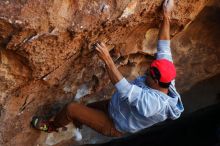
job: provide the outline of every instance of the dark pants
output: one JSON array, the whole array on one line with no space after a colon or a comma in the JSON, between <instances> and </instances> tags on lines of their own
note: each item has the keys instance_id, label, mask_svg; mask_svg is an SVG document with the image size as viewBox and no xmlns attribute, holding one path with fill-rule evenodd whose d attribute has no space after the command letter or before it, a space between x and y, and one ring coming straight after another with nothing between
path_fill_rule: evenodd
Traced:
<instances>
[{"instance_id":1,"label":"dark pants","mask_svg":"<svg viewBox=\"0 0 220 146\"><path fill-rule=\"evenodd\" d=\"M87 126L104 135L109 136L117 137L122 136L122 133L117 130L116 129L112 120L109 116L108 111L108 107L110 100L104 100L106 101L102 101L89 104L87 106L82 104L71 102L73 103L68 104L62 109L60 113L57 114L53 122L55 127L59 128L63 127L71 122L77 127L81 127L82 123L83 124Z\"/></svg>"}]
</instances>

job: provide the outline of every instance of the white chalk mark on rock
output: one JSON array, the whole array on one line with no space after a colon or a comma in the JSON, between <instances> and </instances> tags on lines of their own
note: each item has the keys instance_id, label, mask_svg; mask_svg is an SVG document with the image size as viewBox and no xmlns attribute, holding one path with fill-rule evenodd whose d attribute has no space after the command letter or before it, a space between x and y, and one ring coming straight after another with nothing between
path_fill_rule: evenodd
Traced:
<instances>
[{"instance_id":1,"label":"white chalk mark on rock","mask_svg":"<svg viewBox=\"0 0 220 146\"><path fill-rule=\"evenodd\" d=\"M132 0L128 5L119 19L126 18L134 13L137 5L137 0Z\"/></svg>"},{"instance_id":2,"label":"white chalk mark on rock","mask_svg":"<svg viewBox=\"0 0 220 146\"><path fill-rule=\"evenodd\" d=\"M81 85L77 91L77 92L74 99L77 100L78 100L82 97L89 94L90 92L86 84L82 84L84 85Z\"/></svg>"},{"instance_id":3,"label":"white chalk mark on rock","mask_svg":"<svg viewBox=\"0 0 220 146\"><path fill-rule=\"evenodd\" d=\"M66 92L64 93L68 93L71 92L71 87L67 86L66 86L62 89Z\"/></svg>"},{"instance_id":4,"label":"white chalk mark on rock","mask_svg":"<svg viewBox=\"0 0 220 146\"><path fill-rule=\"evenodd\" d=\"M20 20L15 20L15 24L20 24L20 26L23 22Z\"/></svg>"}]
</instances>

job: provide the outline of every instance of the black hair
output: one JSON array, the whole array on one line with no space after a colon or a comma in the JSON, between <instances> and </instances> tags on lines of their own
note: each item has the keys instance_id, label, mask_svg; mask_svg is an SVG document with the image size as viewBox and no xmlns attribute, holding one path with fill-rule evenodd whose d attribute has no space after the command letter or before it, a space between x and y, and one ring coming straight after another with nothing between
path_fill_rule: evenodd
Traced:
<instances>
[{"instance_id":1,"label":"black hair","mask_svg":"<svg viewBox=\"0 0 220 146\"><path fill-rule=\"evenodd\" d=\"M152 71L153 69L154 75L154 77L151 73L152 78L158 80L158 83L160 87L165 88L169 88L169 87L171 83L172 82L166 83L164 83L159 81L161 77L161 75L159 71L156 67L151 67Z\"/></svg>"}]
</instances>

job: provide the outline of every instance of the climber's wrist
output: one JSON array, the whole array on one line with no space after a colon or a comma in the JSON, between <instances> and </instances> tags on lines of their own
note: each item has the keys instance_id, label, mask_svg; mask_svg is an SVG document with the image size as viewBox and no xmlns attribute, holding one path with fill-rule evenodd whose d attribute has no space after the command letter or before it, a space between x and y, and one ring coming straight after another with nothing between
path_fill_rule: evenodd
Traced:
<instances>
[{"instance_id":1,"label":"climber's wrist","mask_svg":"<svg viewBox=\"0 0 220 146\"><path fill-rule=\"evenodd\" d=\"M170 21L170 15L163 15L163 20L166 21Z\"/></svg>"},{"instance_id":2,"label":"climber's wrist","mask_svg":"<svg viewBox=\"0 0 220 146\"><path fill-rule=\"evenodd\" d=\"M106 56L105 60L104 61L107 66L112 64L113 63L114 63L111 57L112 56Z\"/></svg>"}]
</instances>

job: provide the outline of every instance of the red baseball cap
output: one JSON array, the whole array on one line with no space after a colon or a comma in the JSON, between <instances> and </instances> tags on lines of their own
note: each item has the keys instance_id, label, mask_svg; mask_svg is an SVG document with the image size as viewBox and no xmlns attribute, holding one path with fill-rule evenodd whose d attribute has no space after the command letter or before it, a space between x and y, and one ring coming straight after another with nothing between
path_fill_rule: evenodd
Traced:
<instances>
[{"instance_id":1,"label":"red baseball cap","mask_svg":"<svg viewBox=\"0 0 220 146\"><path fill-rule=\"evenodd\" d=\"M160 60L155 60L152 62L150 67L152 68L153 67L157 68L160 73L161 77L160 77L159 81L163 83L168 83L172 81L176 76L176 70L174 64L170 61L166 59L158 59ZM154 74L155 74L152 69L151 73Z\"/></svg>"}]
</instances>

